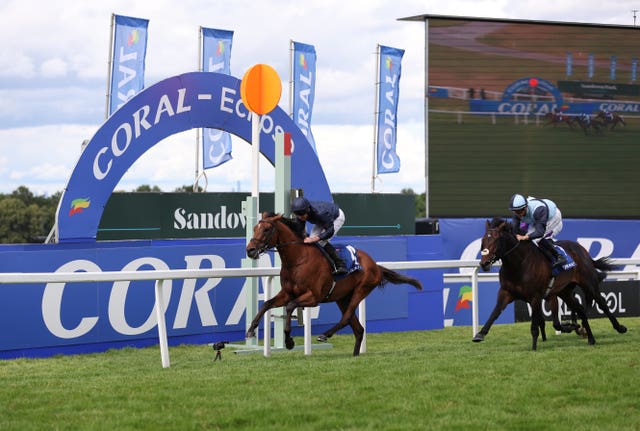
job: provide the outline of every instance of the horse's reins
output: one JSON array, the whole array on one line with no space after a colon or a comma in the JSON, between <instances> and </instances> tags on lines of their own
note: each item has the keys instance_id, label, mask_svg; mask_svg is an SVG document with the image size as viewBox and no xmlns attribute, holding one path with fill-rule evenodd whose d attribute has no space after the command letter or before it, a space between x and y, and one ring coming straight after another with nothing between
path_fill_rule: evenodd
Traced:
<instances>
[{"instance_id":1,"label":"horse's reins","mask_svg":"<svg viewBox=\"0 0 640 431\"><path fill-rule=\"evenodd\" d=\"M491 264L495 263L498 260L500 260L512 253L515 249L519 246L520 242L519 240L516 240L516 244L510 249L506 252L499 256L496 253L491 260ZM499 229L495 228L492 228L494 229L489 229L490 233L492 231L496 231Z\"/></svg>"},{"instance_id":2,"label":"horse's reins","mask_svg":"<svg viewBox=\"0 0 640 431\"><path fill-rule=\"evenodd\" d=\"M261 241L253 237L249 241L254 241L259 244L258 250L259 254L269 251L271 249L277 249L284 246L295 244L301 244L305 242L301 241L294 241L270 245L272 239L276 232L275 225L272 221L264 220L259 220L258 223L267 223L273 227L274 229L270 231L268 236L265 240Z\"/></svg>"},{"instance_id":3,"label":"horse's reins","mask_svg":"<svg viewBox=\"0 0 640 431\"><path fill-rule=\"evenodd\" d=\"M258 224L259 223L267 223L273 227L268 236L265 240L261 241L253 237L249 240L261 244L258 248L259 255L273 248L277 249L284 246L295 244L304 244L304 241L293 241L284 243L276 244L272 246L269 245L272 239L276 232L275 225L272 221L264 220L259 220ZM326 301L330 297L334 290L336 285L336 281L333 281L332 285L328 292L322 301Z\"/></svg>"}]
</instances>

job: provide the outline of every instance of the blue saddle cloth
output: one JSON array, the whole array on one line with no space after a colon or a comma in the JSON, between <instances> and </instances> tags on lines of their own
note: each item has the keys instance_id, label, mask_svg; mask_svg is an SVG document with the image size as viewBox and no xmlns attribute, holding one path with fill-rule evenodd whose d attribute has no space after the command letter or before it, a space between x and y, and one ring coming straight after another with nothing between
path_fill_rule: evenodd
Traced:
<instances>
[{"instance_id":1,"label":"blue saddle cloth","mask_svg":"<svg viewBox=\"0 0 640 431\"><path fill-rule=\"evenodd\" d=\"M338 254L343 260L348 271L346 274L334 276L334 280L339 280L358 270L362 269L360 265L357 257L356 250L352 245L344 244L333 244L335 249Z\"/></svg>"},{"instance_id":2,"label":"blue saddle cloth","mask_svg":"<svg viewBox=\"0 0 640 431\"><path fill-rule=\"evenodd\" d=\"M563 265L559 266L554 266L552 269L552 276L554 277L562 272L570 269L575 267L576 265L575 261L571 257L561 246L554 244L555 249L562 255L566 258L567 262Z\"/></svg>"}]
</instances>

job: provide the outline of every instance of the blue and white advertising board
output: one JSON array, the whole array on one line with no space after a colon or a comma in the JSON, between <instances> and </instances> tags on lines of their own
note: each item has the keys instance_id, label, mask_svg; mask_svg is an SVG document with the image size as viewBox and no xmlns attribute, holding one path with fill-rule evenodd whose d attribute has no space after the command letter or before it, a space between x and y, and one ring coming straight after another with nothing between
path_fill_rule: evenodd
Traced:
<instances>
[{"instance_id":1,"label":"blue and white advertising board","mask_svg":"<svg viewBox=\"0 0 640 431\"><path fill-rule=\"evenodd\" d=\"M574 219L563 221L563 229L558 239L577 241L589 252L593 259L608 256L615 258L640 258L640 221L632 220L593 220ZM443 248L442 253L445 259L456 259L465 260L480 259L480 250L481 238L485 230L485 219L468 218L466 219L440 219L440 230ZM471 299L469 283L445 284L443 288L445 315L445 326L456 325L471 325ZM484 282L479 284L479 321L482 325L488 318L496 303L496 297L499 286L498 282ZM514 323L514 305L510 304L495 323ZM458 272L469 271L469 269L448 270L448 272ZM492 271L497 272L495 267Z\"/></svg>"},{"instance_id":2,"label":"blue and white advertising board","mask_svg":"<svg viewBox=\"0 0 640 431\"><path fill-rule=\"evenodd\" d=\"M0 331L0 358L100 351L113 347L150 345L158 343L154 281L131 282L0 284L0 328L12 328ZM245 255L245 238L240 238L216 239L100 242L91 244L17 245L0 246L0 272L86 272L182 269L239 268ZM179 280L165 281L166 321L170 345L184 342L203 343L225 340L244 341L246 300L244 277L219 279ZM442 328L441 274L422 271L406 271L422 281L426 289L419 291L408 285L389 285L382 289L376 289L367 299L367 329L372 332ZM366 251L378 261L403 261L409 259L409 246L417 243L422 250L439 250L439 236L417 238L398 236L394 237L341 237L339 242L351 244ZM335 303L328 303L312 310L313 334L320 333L337 323L341 316ZM273 252L261 257L260 266L273 266ZM294 335L302 335L302 327L294 327ZM439 253L434 253L431 258L440 259ZM342 332L350 333L348 326Z\"/></svg>"}]
</instances>

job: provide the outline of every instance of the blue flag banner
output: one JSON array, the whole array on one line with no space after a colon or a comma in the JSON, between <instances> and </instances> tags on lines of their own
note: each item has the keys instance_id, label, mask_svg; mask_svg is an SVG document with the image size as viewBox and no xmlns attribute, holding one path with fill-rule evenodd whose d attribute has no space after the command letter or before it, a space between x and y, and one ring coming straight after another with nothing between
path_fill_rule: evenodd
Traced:
<instances>
[{"instance_id":1,"label":"blue flag banner","mask_svg":"<svg viewBox=\"0 0 640 431\"><path fill-rule=\"evenodd\" d=\"M566 55L566 76L569 77L572 75L573 60L571 52L567 52Z\"/></svg>"},{"instance_id":2,"label":"blue flag banner","mask_svg":"<svg viewBox=\"0 0 640 431\"><path fill-rule=\"evenodd\" d=\"M588 53L588 78L593 78L594 74L594 54L590 53L589 55Z\"/></svg>"},{"instance_id":3,"label":"blue flag banner","mask_svg":"<svg viewBox=\"0 0 640 431\"><path fill-rule=\"evenodd\" d=\"M398 172L400 168L400 159L396 153L397 113L399 94L399 84L401 73L401 61L405 50L380 46L378 63L379 76L377 128L376 144L377 160L377 174Z\"/></svg>"},{"instance_id":4,"label":"blue flag banner","mask_svg":"<svg viewBox=\"0 0 640 431\"><path fill-rule=\"evenodd\" d=\"M634 57L631 60L631 81L634 82L636 81L637 74L638 58Z\"/></svg>"},{"instance_id":5,"label":"blue flag banner","mask_svg":"<svg viewBox=\"0 0 640 431\"><path fill-rule=\"evenodd\" d=\"M117 15L114 15L113 47L110 83L110 92L108 117L126 102L137 94L144 88L144 78L147 37L148 20Z\"/></svg>"},{"instance_id":6,"label":"blue flag banner","mask_svg":"<svg viewBox=\"0 0 640 431\"><path fill-rule=\"evenodd\" d=\"M615 81L616 77L616 71L617 61L617 57L614 55L612 55L610 59L610 80Z\"/></svg>"},{"instance_id":7,"label":"blue flag banner","mask_svg":"<svg viewBox=\"0 0 640 431\"><path fill-rule=\"evenodd\" d=\"M293 96L292 117L313 148L317 153L315 142L310 128L315 94L316 68L316 54L314 46L296 42L293 42Z\"/></svg>"},{"instance_id":8,"label":"blue flag banner","mask_svg":"<svg viewBox=\"0 0 640 431\"><path fill-rule=\"evenodd\" d=\"M202 34L202 70L205 72L215 72L230 75L230 61L233 35L233 31L220 30L205 28L201 28ZM230 134L216 129L206 128L202 130L203 168L205 169L212 168L220 165L232 159L232 143Z\"/></svg>"}]
</instances>

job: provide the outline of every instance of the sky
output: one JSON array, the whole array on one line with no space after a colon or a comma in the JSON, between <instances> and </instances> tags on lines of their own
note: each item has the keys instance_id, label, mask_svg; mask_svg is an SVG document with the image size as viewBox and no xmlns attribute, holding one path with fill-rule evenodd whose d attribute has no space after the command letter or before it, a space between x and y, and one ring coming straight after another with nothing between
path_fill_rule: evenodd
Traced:
<instances>
[{"instance_id":1,"label":"sky","mask_svg":"<svg viewBox=\"0 0 640 431\"><path fill-rule=\"evenodd\" d=\"M549 3L496 0L450 0L443 2L408 0L392 2L384 0L343 1L227 0L156 0L148 2L105 0L96 1L0 0L0 39L5 41L0 49L0 193L9 193L24 185L37 195L49 195L63 190L80 155L82 141L90 139L105 120L111 18L113 14L149 19L145 77L145 87L172 76L198 70L198 38L200 26L234 31L231 59L231 75L241 78L249 67L262 62L272 66L284 82L280 106L288 113L289 45L291 40L315 46L317 57L317 80L311 127L321 165L333 193L367 193L372 192L376 55L377 44L404 49L398 106L397 151L401 161L400 172L380 175L375 181L375 192L396 193L411 187L417 194L425 192L424 93L424 23L398 20L402 18L425 14L624 25L634 25L634 9L640 9L640 0L618 0L603 7L600 0L560 0ZM131 191L141 185L157 186L166 193L195 182L196 130L190 130L161 141L136 162L118 184L117 190ZM233 137L233 160L205 172L207 177L198 183L211 192L251 191L251 144ZM274 169L265 159L260 164L260 191L274 191Z\"/></svg>"}]
</instances>

